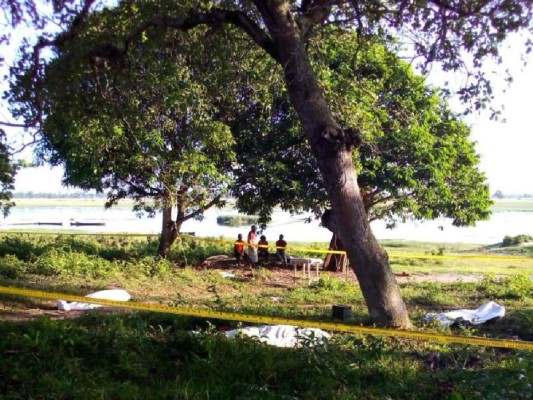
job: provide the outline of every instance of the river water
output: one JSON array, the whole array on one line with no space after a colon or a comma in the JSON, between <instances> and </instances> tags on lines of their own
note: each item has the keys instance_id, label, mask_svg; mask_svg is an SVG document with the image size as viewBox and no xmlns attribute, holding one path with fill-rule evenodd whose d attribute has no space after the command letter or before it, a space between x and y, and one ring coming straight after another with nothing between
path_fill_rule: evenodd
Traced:
<instances>
[{"instance_id":1,"label":"river water","mask_svg":"<svg viewBox=\"0 0 533 400\"><path fill-rule=\"evenodd\" d=\"M38 229L56 232L75 229L82 232L125 233L159 233L161 229L161 216L138 218L129 207L122 206L107 210L96 206L74 206L60 205L58 206L17 206L12 209L11 214L0 222L0 229L11 229L16 228L26 230ZM495 212L489 221L479 222L475 227L461 228L453 227L450 220L444 219L423 222L413 221L400 224L394 229L387 229L384 223L380 221L372 223L372 229L378 239L398 239L431 242L491 244L501 242L505 235L515 236L521 234L533 235L533 212ZM287 212L277 211L273 213L273 219L264 232L268 240L275 241L280 234L284 234L287 241L330 241L331 235L328 230L320 226L318 220L308 223L304 222L307 215L292 216ZM216 224L217 215L236 215L237 211L231 208L207 210L202 221L187 221L182 228L182 232L193 232L200 237L236 237L240 232L245 236L249 230L249 226L237 227L227 227ZM85 222L103 222L105 226L91 226L77 227L69 225L72 221ZM38 223L62 223L62 226L36 225Z\"/></svg>"}]
</instances>

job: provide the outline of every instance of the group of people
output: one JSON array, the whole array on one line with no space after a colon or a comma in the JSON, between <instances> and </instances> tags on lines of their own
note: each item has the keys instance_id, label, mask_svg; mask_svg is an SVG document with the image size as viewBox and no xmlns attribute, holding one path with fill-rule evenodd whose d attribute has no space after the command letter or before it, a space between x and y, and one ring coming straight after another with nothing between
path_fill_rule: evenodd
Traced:
<instances>
[{"instance_id":1,"label":"group of people","mask_svg":"<svg viewBox=\"0 0 533 400\"><path fill-rule=\"evenodd\" d=\"M237 240L234 245L234 254L239 267L243 260L253 268L257 267L260 257L264 259L267 263L269 259L268 242L265 235L261 235L258 242L257 237L257 227L253 224L247 237L247 241L243 242L242 234L239 234ZM286 252L287 243L284 239L284 236L281 234L278 241L276 241L276 255L278 260L284 265L288 264ZM248 246L246 254L245 252L245 246Z\"/></svg>"}]
</instances>

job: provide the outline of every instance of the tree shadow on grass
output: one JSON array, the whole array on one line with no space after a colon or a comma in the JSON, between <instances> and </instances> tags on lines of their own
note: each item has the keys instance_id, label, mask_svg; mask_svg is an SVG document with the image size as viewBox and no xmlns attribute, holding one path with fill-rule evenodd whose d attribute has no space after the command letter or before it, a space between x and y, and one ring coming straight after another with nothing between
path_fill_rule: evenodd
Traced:
<instances>
[{"instance_id":1,"label":"tree shadow on grass","mask_svg":"<svg viewBox=\"0 0 533 400\"><path fill-rule=\"evenodd\" d=\"M531 368L532 354L520 355L529 359L518 361L519 352L456 345L447 346L381 337L335 335L333 341L325 346L285 349L268 346L250 338L226 339L222 333L216 333L218 322L207 323L198 319L151 313L137 313L104 315L99 312L74 320L52 321L47 318L17 324L0 322L0 351L2 355L0 392L8 398L105 398L152 399L175 398L216 399L356 399L392 398L397 399L437 399L464 398L483 399L495 394L497 398L525 399L524 380L520 376L524 368Z\"/></svg>"}]
</instances>

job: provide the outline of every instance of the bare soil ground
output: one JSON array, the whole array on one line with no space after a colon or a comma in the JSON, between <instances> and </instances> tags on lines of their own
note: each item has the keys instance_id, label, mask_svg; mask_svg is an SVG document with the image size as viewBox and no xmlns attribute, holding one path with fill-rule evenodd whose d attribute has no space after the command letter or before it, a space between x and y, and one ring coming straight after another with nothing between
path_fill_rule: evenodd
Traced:
<instances>
[{"instance_id":1,"label":"bare soil ground","mask_svg":"<svg viewBox=\"0 0 533 400\"><path fill-rule=\"evenodd\" d=\"M399 273L394 273L399 284L407 282L424 282L445 283L468 282L475 282L479 281L480 277L476 275L451 273L425 273L415 274L401 272ZM251 269L243 266L239 268L236 264L234 259L224 255L207 258L202 264L196 267L203 268L214 269L247 276L253 275ZM301 266L295 274L293 266L284 267L271 260L267 265L262 264L274 274L275 280L288 285L293 285L295 280L302 277ZM337 279L345 279L350 281L357 282L357 279L353 270L349 269L344 271L326 271L320 270L320 275L326 274ZM317 276L314 267L312 270L312 276Z\"/></svg>"}]
</instances>

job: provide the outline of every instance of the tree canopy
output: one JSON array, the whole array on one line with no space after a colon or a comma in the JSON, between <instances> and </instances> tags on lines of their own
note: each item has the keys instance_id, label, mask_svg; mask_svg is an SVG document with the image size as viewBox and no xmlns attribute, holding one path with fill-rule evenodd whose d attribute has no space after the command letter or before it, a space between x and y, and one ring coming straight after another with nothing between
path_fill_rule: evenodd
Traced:
<instances>
[{"instance_id":1,"label":"tree canopy","mask_svg":"<svg viewBox=\"0 0 533 400\"><path fill-rule=\"evenodd\" d=\"M42 139L38 147L41 160L64 166L64 182L72 186L108 192L108 207L125 198L134 198L136 211L148 211L151 216L158 210L163 211L163 229L159 253L166 254L173 240L164 245L165 231L169 224L179 232L182 223L191 218L201 218L206 208L222 204L230 181L229 172L235 159L233 150L234 142L228 126L216 120L217 99L220 95L218 87L222 74L213 80L212 60L206 56L221 42L206 44L177 32L169 32L165 35L150 35L125 60L112 64L97 58L88 58L85 50L104 38L108 39L120 29L127 29L142 12L133 2L123 4L119 9L107 10L90 16L76 47L63 46L45 71L45 87L38 105L29 100L34 93L25 86L27 75L22 76L14 91L19 99L20 112L28 115L41 112L45 115L40 131ZM170 216L175 207L178 213L174 218ZM197 32L202 37L205 33Z\"/></svg>"},{"instance_id":2,"label":"tree canopy","mask_svg":"<svg viewBox=\"0 0 533 400\"><path fill-rule=\"evenodd\" d=\"M311 41L309 51L314 60L321 85L328 97L329 102L344 126L358 126L361 144L354 151L354 160L358 173L358 181L369 220L386 219L392 226L397 219L414 218L419 219L452 218L455 225L470 225L489 216L490 199L484 175L478 169L479 159L473 143L468 140L470 130L439 96L439 91L426 84L423 77L416 76L409 64L403 61L380 41L357 47L357 33L337 29L337 33L321 41ZM237 152L238 156L246 159L251 167L234 172L238 178L235 190L238 207L250 213L259 214L267 221L274 207L280 205L283 209L295 213L309 211L319 216L330 204L321 182L317 165L301 132L301 125L291 108L289 98L281 87L271 88L275 100L266 107L257 103L238 116L232 127L247 144L252 139L257 144L247 150L243 147Z\"/></svg>"}]
</instances>

